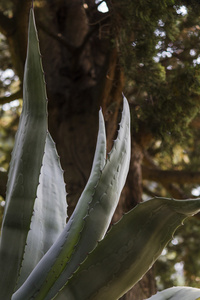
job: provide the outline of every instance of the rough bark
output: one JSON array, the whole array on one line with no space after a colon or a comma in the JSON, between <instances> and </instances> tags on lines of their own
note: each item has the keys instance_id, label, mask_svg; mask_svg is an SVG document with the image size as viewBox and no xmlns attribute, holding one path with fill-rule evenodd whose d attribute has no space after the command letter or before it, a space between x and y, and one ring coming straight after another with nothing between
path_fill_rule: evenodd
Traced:
<instances>
[{"instance_id":1,"label":"rough bark","mask_svg":"<svg viewBox=\"0 0 200 300\"><path fill-rule=\"evenodd\" d=\"M11 55L13 66L15 70L21 81L22 83L23 79L24 65L25 63L27 43L27 27L29 15L29 10L31 6L31 0L22 0L20 1L16 1L15 5L15 9L13 13L14 14L12 19L8 18L4 15L4 18L0 17L1 20L5 19L4 20L5 26L3 29L3 34L7 37L7 41L9 46L9 48ZM7 22L7 27L6 25ZM3 23L2 26L3 28ZM1 29L1 24L0 27Z\"/></svg>"},{"instance_id":2,"label":"rough bark","mask_svg":"<svg viewBox=\"0 0 200 300\"><path fill-rule=\"evenodd\" d=\"M5 197L6 189L7 177L7 173L5 172L0 172L0 194L4 199Z\"/></svg>"},{"instance_id":3,"label":"rough bark","mask_svg":"<svg viewBox=\"0 0 200 300\"><path fill-rule=\"evenodd\" d=\"M99 26L89 27L86 13L79 1L52 1L44 10L38 9L36 12L39 31L41 50L43 57L43 65L45 70L49 103L49 125L50 131L57 145L58 151L61 157L61 162L65 172L65 177L67 185L69 208L69 215L73 210L75 205L87 181L90 171L95 148L96 139L98 127L98 111L100 107L100 97L103 84L102 80L105 76L107 60L109 55L108 41L103 38L101 40L98 38L99 30ZM61 40L54 38L54 34L63 38ZM96 17L101 18L100 13ZM90 19L90 24L94 21ZM50 33L47 31L50 27Z\"/></svg>"}]
</instances>

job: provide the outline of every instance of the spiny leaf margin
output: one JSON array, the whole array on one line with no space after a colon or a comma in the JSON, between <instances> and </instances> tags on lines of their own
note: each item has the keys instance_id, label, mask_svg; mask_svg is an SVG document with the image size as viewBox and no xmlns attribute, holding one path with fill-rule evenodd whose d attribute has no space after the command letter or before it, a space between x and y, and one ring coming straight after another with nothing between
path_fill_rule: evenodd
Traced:
<instances>
[{"instance_id":1,"label":"spiny leaf margin","mask_svg":"<svg viewBox=\"0 0 200 300\"><path fill-rule=\"evenodd\" d=\"M92 250L100 239L104 236L118 202L123 185L120 183L125 181L129 167L130 157L130 116L128 102L124 97L124 107L117 140L115 142L111 154L105 164L105 145L106 141L105 136L100 138L102 146L98 147L99 141L97 144L97 152L100 151L97 157L100 155L103 164L94 160L94 164L100 165L91 170L98 170L98 176L91 176L87 185L79 201L74 213L71 217L65 229L56 243L43 258L24 284L13 296L13 300L22 299L29 299L28 296L38 300L52 299L62 287L71 275L85 258L88 252ZM100 110L100 128L98 140L101 135L102 127L105 132L103 117ZM78 254L74 263L74 253ZM63 278L61 273L63 269L67 272L63 274ZM55 286L49 291L55 281ZM84 243L80 242L83 237ZM101 148L104 149L102 154ZM103 169L99 168L101 165Z\"/></svg>"},{"instance_id":2,"label":"spiny leaf margin","mask_svg":"<svg viewBox=\"0 0 200 300\"><path fill-rule=\"evenodd\" d=\"M20 275L18 282L18 288L20 287L40 260L57 239L64 228L66 224L66 218L67 206L65 185L63 175L63 171L60 164L60 160L56 150L55 144L48 131L46 139L45 148L37 193L37 197L34 206L33 215L31 221L30 230L28 234Z\"/></svg>"},{"instance_id":3,"label":"spiny leaf margin","mask_svg":"<svg viewBox=\"0 0 200 300\"><path fill-rule=\"evenodd\" d=\"M63 289L62 294L69 300L75 299L78 300L95 300L106 299L113 300L117 299L130 289L136 283L137 283L148 270L159 256L166 245L172 237L174 232L182 223L184 219L200 211L200 199L179 200L160 198L156 198L140 204L122 218L109 232L106 236L93 251L89 254L87 259L82 263L80 267L71 278Z\"/></svg>"},{"instance_id":4,"label":"spiny leaf margin","mask_svg":"<svg viewBox=\"0 0 200 300\"><path fill-rule=\"evenodd\" d=\"M8 180L6 202L2 227L2 232L0 248L0 270L2 273L0 284L0 298L6 300L10 300L14 287L15 287L20 268L27 236L30 226L34 203L36 198L36 194L44 151L45 142L47 130L47 102L46 89L41 61L41 57L39 49L38 39L36 30L33 10L31 8L29 22L29 33L27 55L24 77L23 90L23 107L17 134L16 135L15 144L12 155Z\"/></svg>"}]
</instances>

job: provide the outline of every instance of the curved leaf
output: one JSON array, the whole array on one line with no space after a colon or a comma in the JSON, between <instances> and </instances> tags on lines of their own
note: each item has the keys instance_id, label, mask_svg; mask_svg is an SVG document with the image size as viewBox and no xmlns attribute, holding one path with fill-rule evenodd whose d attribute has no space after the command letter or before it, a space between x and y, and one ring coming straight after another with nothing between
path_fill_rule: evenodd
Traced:
<instances>
[{"instance_id":1,"label":"curved leaf","mask_svg":"<svg viewBox=\"0 0 200 300\"><path fill-rule=\"evenodd\" d=\"M71 278L62 291L63 299L74 300L99 300L104 299L115 300L119 298L135 284L139 281L152 265L161 253L163 249L172 237L174 232L178 226L180 226L185 218L192 215L200 210L200 199L190 200L173 200L161 198L156 198L140 204L121 219L110 231L83 263Z\"/></svg>"},{"instance_id":2,"label":"curved leaf","mask_svg":"<svg viewBox=\"0 0 200 300\"><path fill-rule=\"evenodd\" d=\"M72 256L65 269L53 287L45 298L45 300L50 299L55 296L55 292L60 290L79 265L87 256L88 252L92 251L97 244L104 236L109 226L120 197L121 191L125 183L129 167L130 159L130 114L127 100L124 97L124 106L118 136L115 142L104 167L98 184L96 187L92 200L89 204L88 213L84 219L85 223L80 235L80 237Z\"/></svg>"},{"instance_id":3,"label":"curved leaf","mask_svg":"<svg viewBox=\"0 0 200 300\"><path fill-rule=\"evenodd\" d=\"M190 287L186 287L180 286L182 287L175 287L169 288L161 292L159 292L146 300L200 300L200 289Z\"/></svg>"},{"instance_id":4,"label":"curved leaf","mask_svg":"<svg viewBox=\"0 0 200 300\"><path fill-rule=\"evenodd\" d=\"M2 228L2 234L0 244L0 299L9 300L14 289L19 271L24 251L27 236L30 226L39 178L44 152L45 143L47 128L47 103L46 90L40 56L37 33L36 32L33 11L32 9L30 13L28 46L24 77L23 92L24 103L17 134L10 167L7 189L6 203Z\"/></svg>"}]
</instances>

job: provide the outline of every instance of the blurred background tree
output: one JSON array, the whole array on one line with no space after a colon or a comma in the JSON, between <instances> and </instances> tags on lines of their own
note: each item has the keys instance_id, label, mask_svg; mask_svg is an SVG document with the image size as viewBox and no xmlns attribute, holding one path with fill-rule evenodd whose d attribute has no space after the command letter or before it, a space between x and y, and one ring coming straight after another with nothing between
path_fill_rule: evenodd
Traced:
<instances>
[{"instance_id":1,"label":"blurred background tree","mask_svg":"<svg viewBox=\"0 0 200 300\"><path fill-rule=\"evenodd\" d=\"M65 175L67 186L70 215L88 178L95 148L98 125L98 109L102 107L106 122L109 151L117 130L120 117L123 91L129 101L132 118L132 155L129 175L113 220L114 223L127 211L141 201L145 201L154 195L178 198L198 197L200 193L200 112L200 6L199 1L169 0L148 1L140 0L84 0L35 0L34 5L43 63L47 85L50 131L57 145ZM22 104L23 74L26 52L28 18L31 0L1 0L0 7L0 193L0 219L4 210L7 171ZM187 284L200 287L200 255L198 249L200 223L198 215L194 220L187 221L184 229L180 229L153 269L149 271L139 283L126 295L121 299L143 299L156 292L156 287L163 288L176 284Z\"/></svg>"}]
</instances>

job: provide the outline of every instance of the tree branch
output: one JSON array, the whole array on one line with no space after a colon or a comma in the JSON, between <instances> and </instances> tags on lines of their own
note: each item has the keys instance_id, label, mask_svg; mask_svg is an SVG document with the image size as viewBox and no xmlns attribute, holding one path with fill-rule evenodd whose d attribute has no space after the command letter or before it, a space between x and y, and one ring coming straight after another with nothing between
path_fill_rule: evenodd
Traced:
<instances>
[{"instance_id":1,"label":"tree branch","mask_svg":"<svg viewBox=\"0 0 200 300\"><path fill-rule=\"evenodd\" d=\"M143 172L143 178L145 179L163 183L168 184L172 183L185 184L194 184L199 183L200 185L200 172L189 171L183 170L180 171L176 170L163 170L150 168L143 166L142 170Z\"/></svg>"},{"instance_id":2,"label":"tree branch","mask_svg":"<svg viewBox=\"0 0 200 300\"><path fill-rule=\"evenodd\" d=\"M0 105L7 104L5 103L10 103L10 102L15 100L17 99L21 99L23 95L22 89L18 90L18 91L14 93L9 96L0 97Z\"/></svg>"},{"instance_id":3,"label":"tree branch","mask_svg":"<svg viewBox=\"0 0 200 300\"><path fill-rule=\"evenodd\" d=\"M49 27L47 28L43 23L38 21L37 23L39 28L48 35L54 39L61 43L71 52L76 51L77 55L79 54L80 55L85 47L88 41L91 37L98 29L99 28L94 26L88 33L87 33L83 42L81 45L82 46L76 47L74 46L69 42L67 40L61 33L56 33L52 31ZM97 22L89 25L93 25L98 24L101 22L104 23L104 21L110 16L107 16Z\"/></svg>"},{"instance_id":4,"label":"tree branch","mask_svg":"<svg viewBox=\"0 0 200 300\"><path fill-rule=\"evenodd\" d=\"M48 26L48 28L41 22L37 21L38 27L44 32L48 35L62 44L70 51L73 51L77 48L75 47L68 42L62 34L53 32Z\"/></svg>"},{"instance_id":5,"label":"tree branch","mask_svg":"<svg viewBox=\"0 0 200 300\"><path fill-rule=\"evenodd\" d=\"M172 181L167 182L160 180L163 178L159 178L159 180L158 180L154 178L153 180L153 176L150 175L152 174L150 170L161 171L159 167L160 166L157 166L153 160L145 150L144 152L144 161L147 166L149 166L150 167L146 167L146 171L148 168L149 172L147 177L147 171L145 174L145 168L143 165L143 178L144 180L146 175L146 179L149 180L153 181L160 182L162 185L168 192L172 197L178 199L182 199L191 198L191 195L186 194L186 193L171 180Z\"/></svg>"},{"instance_id":6,"label":"tree branch","mask_svg":"<svg viewBox=\"0 0 200 300\"><path fill-rule=\"evenodd\" d=\"M0 13L0 30L3 35L8 36L12 35L15 29L14 22L14 20L10 18L8 18L1 10Z\"/></svg>"}]
</instances>

